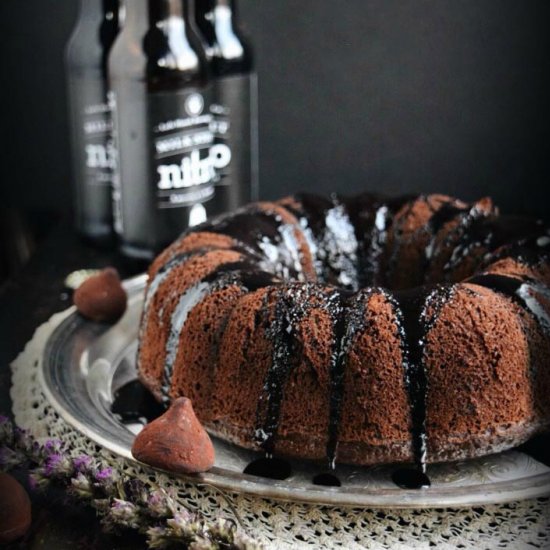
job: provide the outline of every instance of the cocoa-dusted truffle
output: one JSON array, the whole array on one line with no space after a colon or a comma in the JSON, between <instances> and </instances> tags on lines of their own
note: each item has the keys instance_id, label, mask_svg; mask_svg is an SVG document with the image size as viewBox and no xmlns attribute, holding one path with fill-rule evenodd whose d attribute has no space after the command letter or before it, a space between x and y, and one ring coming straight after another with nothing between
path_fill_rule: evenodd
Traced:
<instances>
[{"instance_id":1,"label":"cocoa-dusted truffle","mask_svg":"<svg viewBox=\"0 0 550 550\"><path fill-rule=\"evenodd\" d=\"M138 460L151 466L177 473L183 473L188 474L206 472L214 466L215 452L210 438L194 413L191 401L186 398L178 398L171 406L167 412L146 426L137 436L132 447L132 454Z\"/></svg>"},{"instance_id":2,"label":"cocoa-dusted truffle","mask_svg":"<svg viewBox=\"0 0 550 550\"><path fill-rule=\"evenodd\" d=\"M102 272L87 279L74 293L74 303L79 313L88 319L98 322L116 322L124 313L127 306L127 295L121 284L120 278L118 272L112 268L106 268Z\"/></svg>"},{"instance_id":3,"label":"cocoa-dusted truffle","mask_svg":"<svg viewBox=\"0 0 550 550\"><path fill-rule=\"evenodd\" d=\"M31 505L29 497L26 491L17 480L8 474L0 472L0 544L8 544L15 541L23 536L28 530L31 524Z\"/></svg>"}]
</instances>

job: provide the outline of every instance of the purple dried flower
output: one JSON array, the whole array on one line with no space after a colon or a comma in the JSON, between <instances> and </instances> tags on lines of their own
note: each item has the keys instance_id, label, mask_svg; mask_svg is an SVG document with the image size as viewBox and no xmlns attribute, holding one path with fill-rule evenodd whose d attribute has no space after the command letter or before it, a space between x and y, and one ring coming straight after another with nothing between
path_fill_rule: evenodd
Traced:
<instances>
[{"instance_id":1,"label":"purple dried flower","mask_svg":"<svg viewBox=\"0 0 550 550\"><path fill-rule=\"evenodd\" d=\"M162 526L150 527L146 532L148 544L148 546L153 549L164 549L169 547L171 543L171 534L169 529Z\"/></svg>"},{"instance_id":2,"label":"purple dried flower","mask_svg":"<svg viewBox=\"0 0 550 550\"><path fill-rule=\"evenodd\" d=\"M82 498L85 498L93 496L93 488L89 480L83 473L79 472L75 477L71 479L71 487L73 494L74 494Z\"/></svg>"},{"instance_id":3,"label":"purple dried flower","mask_svg":"<svg viewBox=\"0 0 550 550\"><path fill-rule=\"evenodd\" d=\"M61 451L62 450L64 446L62 441L55 439L49 439L43 444L43 448L46 453L57 453Z\"/></svg>"},{"instance_id":4,"label":"purple dried flower","mask_svg":"<svg viewBox=\"0 0 550 550\"><path fill-rule=\"evenodd\" d=\"M175 491L149 491L147 485L138 479L124 479L113 466L95 469L93 458L85 455L70 457L66 446L61 440L49 439L42 446L27 431L16 428L6 416L0 414L0 467L7 468L30 462L31 466L28 480L31 490L43 489L53 479L67 486L71 495L89 499L91 505L102 517L102 523L106 529L114 530L118 525L146 532L150 548L167 548L176 545L196 550L231 548L238 550L259 550L263 548L242 533L237 532L235 524L227 520L219 520L210 525L198 516L182 509L175 513ZM117 497L124 495L126 500Z\"/></svg>"},{"instance_id":5,"label":"purple dried flower","mask_svg":"<svg viewBox=\"0 0 550 550\"><path fill-rule=\"evenodd\" d=\"M234 534L236 530L236 526L234 522L226 519L218 518L209 528L210 535L218 540L222 541L230 545L233 542Z\"/></svg>"},{"instance_id":6,"label":"purple dried flower","mask_svg":"<svg viewBox=\"0 0 550 550\"><path fill-rule=\"evenodd\" d=\"M47 476L51 476L63 462L63 457L59 454L51 454L46 458L44 470Z\"/></svg>"},{"instance_id":7,"label":"purple dried flower","mask_svg":"<svg viewBox=\"0 0 550 550\"><path fill-rule=\"evenodd\" d=\"M113 469L110 467L106 467L95 472L95 479L100 482L110 481L113 479L111 479L113 475Z\"/></svg>"},{"instance_id":8,"label":"purple dried flower","mask_svg":"<svg viewBox=\"0 0 550 550\"><path fill-rule=\"evenodd\" d=\"M92 462L92 458L86 455L79 455L79 456L73 459L73 465L74 469L78 472L82 472L89 469L91 466Z\"/></svg>"},{"instance_id":9,"label":"purple dried flower","mask_svg":"<svg viewBox=\"0 0 550 550\"><path fill-rule=\"evenodd\" d=\"M118 484L118 476L116 471L111 466L92 471L91 478L94 482L94 488L106 497L119 497L123 496L121 493L121 489Z\"/></svg>"},{"instance_id":10,"label":"purple dried flower","mask_svg":"<svg viewBox=\"0 0 550 550\"><path fill-rule=\"evenodd\" d=\"M167 520L166 522L173 532L173 536L179 537L187 540L191 540L202 531L201 525L194 516L184 509L183 511L176 513L173 518Z\"/></svg>"},{"instance_id":11,"label":"purple dried flower","mask_svg":"<svg viewBox=\"0 0 550 550\"><path fill-rule=\"evenodd\" d=\"M139 526L139 510L137 506L127 501L114 498L109 514L114 522L125 527L137 529Z\"/></svg>"},{"instance_id":12,"label":"purple dried flower","mask_svg":"<svg viewBox=\"0 0 550 550\"><path fill-rule=\"evenodd\" d=\"M173 511L170 506L167 497L160 491L152 491L149 495L147 501L147 507L150 513L154 517L167 517L172 515Z\"/></svg>"},{"instance_id":13,"label":"purple dried flower","mask_svg":"<svg viewBox=\"0 0 550 550\"><path fill-rule=\"evenodd\" d=\"M64 451L63 446L61 441L53 439L47 441L41 445L40 444L36 447L37 455L37 462L47 461L51 455L61 455Z\"/></svg>"},{"instance_id":14,"label":"purple dried flower","mask_svg":"<svg viewBox=\"0 0 550 550\"><path fill-rule=\"evenodd\" d=\"M34 491L38 491L42 490L51 483L49 478L45 476L43 471L41 468L37 468L30 472L28 478L29 487Z\"/></svg>"},{"instance_id":15,"label":"purple dried flower","mask_svg":"<svg viewBox=\"0 0 550 550\"><path fill-rule=\"evenodd\" d=\"M71 476L74 472L71 461L67 456L59 453L52 453L44 460L44 473L46 477Z\"/></svg>"},{"instance_id":16,"label":"purple dried flower","mask_svg":"<svg viewBox=\"0 0 550 550\"><path fill-rule=\"evenodd\" d=\"M180 510L170 519L167 522L171 527L176 528L184 527L196 520L195 519L195 516L186 510Z\"/></svg>"},{"instance_id":17,"label":"purple dried flower","mask_svg":"<svg viewBox=\"0 0 550 550\"><path fill-rule=\"evenodd\" d=\"M147 504L148 500L148 491L147 487L141 480L137 479L130 479L124 483L124 491L130 501L136 502L140 504Z\"/></svg>"}]
</instances>

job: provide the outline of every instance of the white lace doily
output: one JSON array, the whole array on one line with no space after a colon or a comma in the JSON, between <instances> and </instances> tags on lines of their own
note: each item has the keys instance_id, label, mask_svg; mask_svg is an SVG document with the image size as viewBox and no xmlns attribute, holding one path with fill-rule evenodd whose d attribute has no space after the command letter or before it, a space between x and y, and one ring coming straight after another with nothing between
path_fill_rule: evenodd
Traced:
<instances>
[{"instance_id":1,"label":"white lace doily","mask_svg":"<svg viewBox=\"0 0 550 550\"><path fill-rule=\"evenodd\" d=\"M69 312L64 312L54 316L37 330L33 338L12 365L13 383L11 394L15 418L18 425L28 430L37 438L52 437L68 442L74 454L101 454L104 459L113 463L128 475L148 479L151 485L175 488L181 500L188 508L199 512L208 518L221 516L238 520L243 530L270 549L305 549L320 548L369 549L499 549L550 548L550 499L536 499L508 504L462 509L408 510L379 510L333 507L278 501L247 495L224 492L209 486L190 484L161 473L124 461L100 448L62 420L45 398L37 374L40 367L45 344L54 328Z\"/></svg>"}]
</instances>

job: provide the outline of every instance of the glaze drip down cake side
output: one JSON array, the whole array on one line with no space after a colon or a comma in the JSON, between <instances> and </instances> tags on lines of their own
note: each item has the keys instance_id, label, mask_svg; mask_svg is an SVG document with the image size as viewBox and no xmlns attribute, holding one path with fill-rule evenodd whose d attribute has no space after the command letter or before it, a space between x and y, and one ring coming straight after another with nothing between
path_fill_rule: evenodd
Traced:
<instances>
[{"instance_id":1,"label":"glaze drip down cake side","mask_svg":"<svg viewBox=\"0 0 550 550\"><path fill-rule=\"evenodd\" d=\"M139 336L138 367L140 379L160 401L168 402L184 395L192 400L197 416L210 432L241 446L282 456L361 465L414 462L424 470L426 463L474 457L511 448L550 427L550 231L538 221L501 215L489 198L470 204L443 195L411 196L389 199L369 194L348 198L301 194L273 202L258 202L189 230L155 260L150 269Z\"/></svg>"}]
</instances>

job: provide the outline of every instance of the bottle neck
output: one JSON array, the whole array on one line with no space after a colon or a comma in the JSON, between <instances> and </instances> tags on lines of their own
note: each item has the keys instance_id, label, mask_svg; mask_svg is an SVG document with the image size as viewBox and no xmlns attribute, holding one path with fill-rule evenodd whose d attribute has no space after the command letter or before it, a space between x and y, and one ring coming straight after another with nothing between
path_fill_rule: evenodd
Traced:
<instances>
[{"instance_id":1,"label":"bottle neck","mask_svg":"<svg viewBox=\"0 0 550 550\"><path fill-rule=\"evenodd\" d=\"M80 0L79 5L79 14L80 18L93 18L99 21L102 16L102 6L100 0Z\"/></svg>"},{"instance_id":2,"label":"bottle neck","mask_svg":"<svg viewBox=\"0 0 550 550\"><path fill-rule=\"evenodd\" d=\"M154 0L150 2L150 23L157 23L172 17L183 19L185 15L184 10L184 0Z\"/></svg>"},{"instance_id":3,"label":"bottle neck","mask_svg":"<svg viewBox=\"0 0 550 550\"><path fill-rule=\"evenodd\" d=\"M124 31L143 35L149 27L149 0L125 0L124 5Z\"/></svg>"},{"instance_id":4,"label":"bottle neck","mask_svg":"<svg viewBox=\"0 0 550 550\"><path fill-rule=\"evenodd\" d=\"M232 0L196 0L196 21L207 46L207 55L212 61L214 73L220 76L227 74L247 72L251 70L253 63L251 50L241 36L237 26L236 2Z\"/></svg>"},{"instance_id":5,"label":"bottle neck","mask_svg":"<svg viewBox=\"0 0 550 550\"><path fill-rule=\"evenodd\" d=\"M133 25L146 23L149 28L172 18L180 19L186 21L188 13L187 0L125 0L125 23Z\"/></svg>"},{"instance_id":6,"label":"bottle neck","mask_svg":"<svg viewBox=\"0 0 550 550\"><path fill-rule=\"evenodd\" d=\"M234 0L194 0L195 6L195 19L209 46L214 47L221 42L226 42L236 36L236 21L235 4Z\"/></svg>"},{"instance_id":7,"label":"bottle neck","mask_svg":"<svg viewBox=\"0 0 550 550\"><path fill-rule=\"evenodd\" d=\"M188 40L193 33L193 26L189 23L192 16L192 10L188 0L124 0L124 18L123 31L126 36L132 36L140 41L148 31L164 34L166 36L182 33Z\"/></svg>"},{"instance_id":8,"label":"bottle neck","mask_svg":"<svg viewBox=\"0 0 550 550\"><path fill-rule=\"evenodd\" d=\"M79 17L81 21L84 21L95 24L93 25L106 24L118 28L119 22L120 4L119 0L80 0L79 9Z\"/></svg>"},{"instance_id":9,"label":"bottle neck","mask_svg":"<svg viewBox=\"0 0 550 550\"><path fill-rule=\"evenodd\" d=\"M234 11L235 5L235 0L195 0L197 5L197 11L201 11L206 12L214 10L217 6L227 7Z\"/></svg>"},{"instance_id":10,"label":"bottle neck","mask_svg":"<svg viewBox=\"0 0 550 550\"><path fill-rule=\"evenodd\" d=\"M106 61L108 53L119 32L119 0L79 0L79 17L68 46L68 55L74 59L78 58L80 63L87 59L87 65L99 63L103 71L106 72Z\"/></svg>"},{"instance_id":11,"label":"bottle neck","mask_svg":"<svg viewBox=\"0 0 550 550\"><path fill-rule=\"evenodd\" d=\"M105 21L110 22L118 26L119 22L120 13L121 7L120 0L103 0L103 17Z\"/></svg>"}]
</instances>

